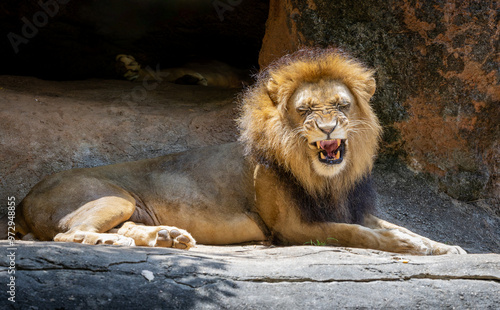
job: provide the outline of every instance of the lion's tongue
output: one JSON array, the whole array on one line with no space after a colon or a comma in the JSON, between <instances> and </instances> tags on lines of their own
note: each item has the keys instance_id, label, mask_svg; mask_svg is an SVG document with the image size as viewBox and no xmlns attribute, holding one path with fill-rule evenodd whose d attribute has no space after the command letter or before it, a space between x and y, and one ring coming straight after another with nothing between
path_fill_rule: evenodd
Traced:
<instances>
[{"instance_id":1,"label":"lion's tongue","mask_svg":"<svg viewBox=\"0 0 500 310\"><path fill-rule=\"evenodd\" d=\"M335 153L339 146L339 139L334 139L336 140L325 140L320 142L320 147L326 151L328 156L330 157L334 157L335 155Z\"/></svg>"}]
</instances>

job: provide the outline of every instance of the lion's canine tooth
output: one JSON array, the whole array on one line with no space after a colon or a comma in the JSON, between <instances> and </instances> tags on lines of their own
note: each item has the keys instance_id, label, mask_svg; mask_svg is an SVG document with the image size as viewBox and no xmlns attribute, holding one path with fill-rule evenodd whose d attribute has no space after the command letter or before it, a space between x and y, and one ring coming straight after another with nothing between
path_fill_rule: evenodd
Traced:
<instances>
[{"instance_id":1,"label":"lion's canine tooth","mask_svg":"<svg viewBox=\"0 0 500 310\"><path fill-rule=\"evenodd\" d=\"M340 151L337 151L335 154L335 159L339 159L340 157Z\"/></svg>"},{"instance_id":2,"label":"lion's canine tooth","mask_svg":"<svg viewBox=\"0 0 500 310\"><path fill-rule=\"evenodd\" d=\"M336 139L337 146L340 146L341 142L341 139Z\"/></svg>"},{"instance_id":3,"label":"lion's canine tooth","mask_svg":"<svg viewBox=\"0 0 500 310\"><path fill-rule=\"evenodd\" d=\"M320 154L320 158L322 159L326 159L326 157L322 151Z\"/></svg>"},{"instance_id":4,"label":"lion's canine tooth","mask_svg":"<svg viewBox=\"0 0 500 310\"><path fill-rule=\"evenodd\" d=\"M320 141L316 141L316 145L319 150L321 147Z\"/></svg>"}]
</instances>

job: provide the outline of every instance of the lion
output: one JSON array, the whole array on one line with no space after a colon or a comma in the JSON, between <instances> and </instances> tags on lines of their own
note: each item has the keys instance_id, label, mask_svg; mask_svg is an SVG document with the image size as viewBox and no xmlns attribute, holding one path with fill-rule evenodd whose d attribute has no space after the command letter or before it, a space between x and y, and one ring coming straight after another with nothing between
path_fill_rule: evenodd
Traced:
<instances>
[{"instance_id":1,"label":"lion","mask_svg":"<svg viewBox=\"0 0 500 310\"><path fill-rule=\"evenodd\" d=\"M336 49L307 48L281 58L257 75L255 84L243 91L239 98L240 115L237 121L241 134L239 142L207 147L151 159L91 168L67 170L48 177L36 185L19 205L16 217L16 231L21 238L49 241L135 246L167 247L187 249L199 244L218 245L264 242L281 245L302 245L313 240L333 245L414 254L465 254L462 248L433 241L374 216L375 194L370 177L382 129L369 102L375 91L374 71Z\"/></svg>"},{"instance_id":2,"label":"lion","mask_svg":"<svg viewBox=\"0 0 500 310\"><path fill-rule=\"evenodd\" d=\"M120 54L115 57L115 65L117 73L122 77L130 81L140 81L147 84L148 80L163 81L180 84L208 86L224 88L240 88L249 83L245 77L247 72L243 70L235 68L225 63L213 60L207 61L189 62L180 67L161 69L157 66L156 71L149 67L143 68L132 55Z\"/></svg>"}]
</instances>

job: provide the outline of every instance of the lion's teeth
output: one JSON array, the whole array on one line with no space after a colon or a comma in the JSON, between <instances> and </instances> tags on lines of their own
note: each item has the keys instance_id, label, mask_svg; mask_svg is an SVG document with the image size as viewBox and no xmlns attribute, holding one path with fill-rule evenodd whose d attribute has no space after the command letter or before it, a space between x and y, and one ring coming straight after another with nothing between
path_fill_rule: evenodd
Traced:
<instances>
[{"instance_id":1,"label":"lion's teeth","mask_svg":"<svg viewBox=\"0 0 500 310\"><path fill-rule=\"evenodd\" d=\"M339 159L340 157L340 151L339 151L335 153L335 159Z\"/></svg>"},{"instance_id":2,"label":"lion's teeth","mask_svg":"<svg viewBox=\"0 0 500 310\"><path fill-rule=\"evenodd\" d=\"M336 139L337 146L340 146L341 142L341 139Z\"/></svg>"},{"instance_id":3,"label":"lion's teeth","mask_svg":"<svg viewBox=\"0 0 500 310\"><path fill-rule=\"evenodd\" d=\"M321 147L320 141L317 141L316 144L317 148L320 149Z\"/></svg>"},{"instance_id":4,"label":"lion's teeth","mask_svg":"<svg viewBox=\"0 0 500 310\"><path fill-rule=\"evenodd\" d=\"M320 158L322 159L326 159L326 157L322 151L320 154Z\"/></svg>"}]
</instances>

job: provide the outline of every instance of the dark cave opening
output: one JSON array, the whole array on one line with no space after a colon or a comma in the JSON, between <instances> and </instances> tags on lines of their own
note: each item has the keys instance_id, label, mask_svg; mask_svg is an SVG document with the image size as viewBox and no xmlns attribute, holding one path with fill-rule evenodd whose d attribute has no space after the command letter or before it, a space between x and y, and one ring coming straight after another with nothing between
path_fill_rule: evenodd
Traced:
<instances>
[{"instance_id":1,"label":"dark cave opening","mask_svg":"<svg viewBox=\"0 0 500 310\"><path fill-rule=\"evenodd\" d=\"M115 69L115 55L126 54L134 56L141 65L156 68L166 68L180 66L189 61L215 60L224 62L241 69L257 70L259 52L264 34L269 6L268 0L251 1L233 0L149 0L145 1L129 0L88 1L80 2L65 0L26 1L22 2L7 0L0 3L0 25L1 37L0 48L6 61L0 70L0 74L33 76L50 80L71 80L93 78L118 78Z\"/></svg>"}]
</instances>

